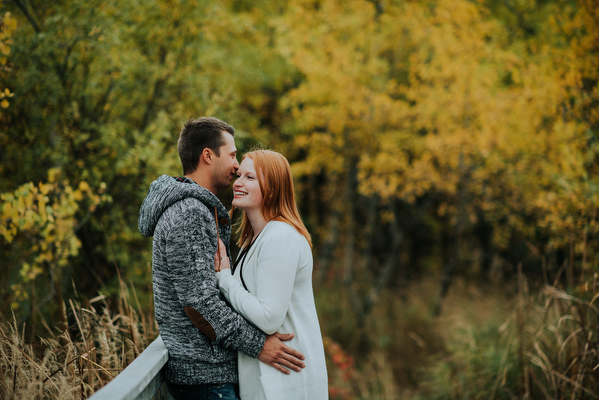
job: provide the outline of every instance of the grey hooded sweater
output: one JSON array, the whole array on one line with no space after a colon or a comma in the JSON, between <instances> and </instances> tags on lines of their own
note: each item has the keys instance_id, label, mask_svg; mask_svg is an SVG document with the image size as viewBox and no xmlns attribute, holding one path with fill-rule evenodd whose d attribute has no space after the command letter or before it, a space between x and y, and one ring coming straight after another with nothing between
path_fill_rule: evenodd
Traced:
<instances>
[{"instance_id":1,"label":"grey hooded sweater","mask_svg":"<svg viewBox=\"0 0 599 400\"><path fill-rule=\"evenodd\" d=\"M197 184L182 182L165 174L153 182L140 210L139 221L139 230L146 237L153 237L152 265L155 314L161 336L169 352L166 376L167 382L186 385L236 383L238 379L237 370L237 350L256 358L265 343L266 334L250 324L228 306L218 289L214 269L214 259L217 249L217 232L225 244L229 242L231 233L230 220L226 209L214 194Z\"/></svg>"}]
</instances>

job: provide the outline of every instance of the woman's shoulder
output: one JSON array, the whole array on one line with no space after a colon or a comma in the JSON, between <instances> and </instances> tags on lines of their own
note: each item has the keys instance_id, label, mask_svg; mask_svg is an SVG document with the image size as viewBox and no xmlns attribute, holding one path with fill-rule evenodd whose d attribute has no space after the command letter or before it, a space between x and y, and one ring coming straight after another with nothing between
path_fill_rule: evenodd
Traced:
<instances>
[{"instance_id":1,"label":"woman's shoulder","mask_svg":"<svg viewBox=\"0 0 599 400\"><path fill-rule=\"evenodd\" d=\"M306 241L305 237L298 232L292 225L286 222L282 221L272 221L268 223L269 228L268 231L270 236L274 236L279 237L283 239L294 241Z\"/></svg>"},{"instance_id":2,"label":"woman's shoulder","mask_svg":"<svg viewBox=\"0 0 599 400\"><path fill-rule=\"evenodd\" d=\"M299 257L298 259L302 264L308 265L311 261L311 248L306 238L301 234L291 225L285 222L279 221L271 221L260 236L262 237L259 244L260 250L270 254L275 254L287 259L293 259L293 257Z\"/></svg>"},{"instance_id":3,"label":"woman's shoulder","mask_svg":"<svg viewBox=\"0 0 599 400\"><path fill-rule=\"evenodd\" d=\"M268 225L269 225L269 230L271 234L284 234L297 235L301 236L294 227L290 224L286 222L282 221L270 221Z\"/></svg>"}]
</instances>

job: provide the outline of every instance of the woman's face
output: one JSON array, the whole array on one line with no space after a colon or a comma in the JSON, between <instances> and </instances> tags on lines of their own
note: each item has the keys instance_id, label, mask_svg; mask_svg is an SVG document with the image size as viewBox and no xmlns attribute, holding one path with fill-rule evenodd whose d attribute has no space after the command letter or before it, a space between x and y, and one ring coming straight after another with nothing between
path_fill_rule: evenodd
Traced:
<instances>
[{"instance_id":1,"label":"woman's face","mask_svg":"<svg viewBox=\"0 0 599 400\"><path fill-rule=\"evenodd\" d=\"M250 158L245 158L242 162L237 172L237 178L233 184L234 198L232 202L232 205L245 211L248 212L255 210L259 211L263 198L254 166L254 161Z\"/></svg>"}]
</instances>

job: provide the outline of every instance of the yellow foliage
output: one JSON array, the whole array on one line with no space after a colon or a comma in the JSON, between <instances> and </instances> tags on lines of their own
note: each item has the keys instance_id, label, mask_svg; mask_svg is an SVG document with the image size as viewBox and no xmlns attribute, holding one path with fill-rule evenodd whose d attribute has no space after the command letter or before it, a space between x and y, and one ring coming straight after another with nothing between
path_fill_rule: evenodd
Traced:
<instances>
[{"instance_id":1,"label":"yellow foliage","mask_svg":"<svg viewBox=\"0 0 599 400\"><path fill-rule=\"evenodd\" d=\"M413 205L426 194L437 193L444 199L438 209L439 216L449 215L454 222L462 212L469 224L475 223L480 211L493 226L495 247L506 250L514 236L533 239L539 227L552 237L547 250L574 243L575 256L591 258L593 245L585 238L597 236L598 183L596 179L599 146L595 140L599 117L596 105L599 98L599 59L596 55L599 32L599 3L595 0L582 0L576 12L550 9L551 23L542 25L546 31L527 41L514 41L503 24L478 3L466 0L438 1L433 7L421 2L386 3L383 14L377 15L372 2L323 0L316 12L312 2L295 2L277 23L279 52L296 66L306 79L281 102L291 110L296 134L289 151L300 152L304 157L293 165L296 175L325 174L334 184L350 179L351 162L356 162L359 193L384 199L399 198ZM331 199L343 205L351 194L341 194L338 187Z\"/></svg>"},{"instance_id":2,"label":"yellow foliage","mask_svg":"<svg viewBox=\"0 0 599 400\"><path fill-rule=\"evenodd\" d=\"M12 42L11 38L13 31L17 29L17 24L16 20L12 17L10 12L6 12L3 18L0 22L0 52L4 55L10 55L10 45Z\"/></svg>"},{"instance_id":3,"label":"yellow foliage","mask_svg":"<svg viewBox=\"0 0 599 400\"><path fill-rule=\"evenodd\" d=\"M4 56L8 56L10 53L10 46L12 43L12 33L17 29L17 21L12 17L10 12L6 12L0 22L0 51ZM9 101L6 99L15 95L7 88L3 89L0 89L0 107L4 109L9 108ZM7 57L0 57L0 76L2 76L6 67L7 61ZM0 112L0 121L3 115Z\"/></svg>"},{"instance_id":4,"label":"yellow foliage","mask_svg":"<svg viewBox=\"0 0 599 400\"><path fill-rule=\"evenodd\" d=\"M34 280L47 269L52 269L54 274L59 273L59 268L66 266L69 258L77 254L81 244L76 234L79 221L81 204L89 204L89 208L97 206L102 200L101 194L95 193L87 182L80 182L75 190L68 181L60 180L60 169L50 169L48 173L48 181L35 184L30 182L20 186L13 192L0 194L0 235L8 243L22 242L23 246L14 247L26 250L18 257L21 261L20 272L21 281L14 283L13 291L17 302L25 298L18 293L23 292L23 285Z\"/></svg>"}]
</instances>

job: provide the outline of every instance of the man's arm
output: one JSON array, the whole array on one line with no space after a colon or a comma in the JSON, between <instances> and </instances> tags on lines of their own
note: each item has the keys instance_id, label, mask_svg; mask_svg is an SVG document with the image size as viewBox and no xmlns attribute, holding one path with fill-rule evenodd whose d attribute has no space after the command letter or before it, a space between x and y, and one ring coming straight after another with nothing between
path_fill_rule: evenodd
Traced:
<instances>
[{"instance_id":1,"label":"man's arm","mask_svg":"<svg viewBox=\"0 0 599 400\"><path fill-rule=\"evenodd\" d=\"M264 333L249 323L227 305L220 295L214 274L214 256L216 252L216 235L213 218L206 207L195 207L187 212L185 216L172 229L167 245L167 256L173 277L177 278L174 284L179 298L190 321L206 336L226 348L241 351L252 357L257 358L280 371L290 373L282 365L295 370L299 370L299 366L303 367L302 355L290 347L285 345L276 337L267 339ZM214 235L214 243L210 240Z\"/></svg>"},{"instance_id":2,"label":"man's arm","mask_svg":"<svg viewBox=\"0 0 599 400\"><path fill-rule=\"evenodd\" d=\"M204 321L202 331L208 338L218 341L223 347L243 352L252 357L257 357L263 346L266 338L265 334L249 324L229 308L221 297L213 274L213 258L217 243L211 244L212 236L216 237L214 219L207 207L194 199L183 200L179 214L174 217L165 243L166 259L168 264L169 278L172 282L180 305L192 323L198 327L198 321L202 321L190 310L195 310Z\"/></svg>"},{"instance_id":3,"label":"man's arm","mask_svg":"<svg viewBox=\"0 0 599 400\"><path fill-rule=\"evenodd\" d=\"M224 269L216 274L219 287L224 296L235 310L261 330L268 334L279 332L291 305L291 300L301 256L302 247L297 238L305 239L297 234L292 235L284 231L277 231L277 226L274 226L257 246L259 246L247 268L255 275L255 284L252 288L252 292L248 291L237 278L233 277L230 269L225 268L229 265L227 258L223 257ZM258 267L252 271L253 263L257 263Z\"/></svg>"},{"instance_id":4,"label":"man's arm","mask_svg":"<svg viewBox=\"0 0 599 400\"><path fill-rule=\"evenodd\" d=\"M281 342L290 340L295 336L292 334L275 334L267 336L263 347L257 357L259 360L275 368L281 372L287 374L291 373L285 367L298 372L306 366L302 361L305 357L296 350ZM216 334L214 329L198 311L190 307L185 307L185 311L192 323L203 333L212 340L216 341Z\"/></svg>"}]
</instances>

